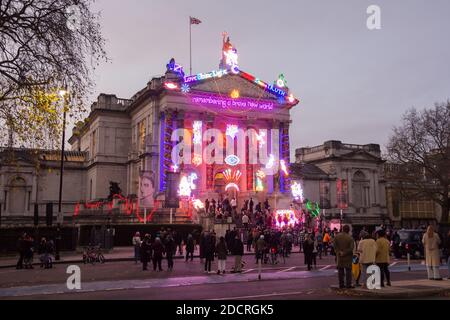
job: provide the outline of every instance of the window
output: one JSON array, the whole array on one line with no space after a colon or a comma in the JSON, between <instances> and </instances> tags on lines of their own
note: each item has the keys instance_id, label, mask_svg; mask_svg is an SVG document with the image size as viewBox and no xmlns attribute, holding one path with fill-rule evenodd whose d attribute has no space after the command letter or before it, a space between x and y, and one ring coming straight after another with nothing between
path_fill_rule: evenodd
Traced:
<instances>
[{"instance_id":1,"label":"window","mask_svg":"<svg viewBox=\"0 0 450 320\"><path fill-rule=\"evenodd\" d=\"M326 181L320 181L319 186L320 184L320 207L324 209L328 209L331 208L330 197L330 183Z\"/></svg>"},{"instance_id":2,"label":"window","mask_svg":"<svg viewBox=\"0 0 450 320\"><path fill-rule=\"evenodd\" d=\"M337 182L337 202L338 208L343 209L348 208L348 184L347 180L343 179L338 179Z\"/></svg>"},{"instance_id":3,"label":"window","mask_svg":"<svg viewBox=\"0 0 450 320\"><path fill-rule=\"evenodd\" d=\"M138 136L139 150L142 152L146 151L145 150L146 129L145 121L145 119L138 124Z\"/></svg>"},{"instance_id":4,"label":"window","mask_svg":"<svg viewBox=\"0 0 450 320\"><path fill-rule=\"evenodd\" d=\"M96 136L97 130L94 130L92 133L92 155L93 157L96 153Z\"/></svg>"}]
</instances>

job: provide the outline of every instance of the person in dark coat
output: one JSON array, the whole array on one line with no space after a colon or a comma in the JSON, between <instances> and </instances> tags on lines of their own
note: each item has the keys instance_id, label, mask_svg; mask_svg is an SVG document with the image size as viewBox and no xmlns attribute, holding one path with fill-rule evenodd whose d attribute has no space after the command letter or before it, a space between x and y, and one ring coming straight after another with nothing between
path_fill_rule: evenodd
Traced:
<instances>
[{"instance_id":1,"label":"person in dark coat","mask_svg":"<svg viewBox=\"0 0 450 320\"><path fill-rule=\"evenodd\" d=\"M343 232L335 236L334 241L334 248L336 256L339 280L339 286L341 289L345 287L348 288L353 288L352 283L352 269L354 246L354 242L353 238L349 235L350 227L346 224L343 228ZM345 286L344 285L344 273L345 275Z\"/></svg>"},{"instance_id":2,"label":"person in dark coat","mask_svg":"<svg viewBox=\"0 0 450 320\"><path fill-rule=\"evenodd\" d=\"M205 266L205 272L210 272L211 270L211 266L212 262L214 259L214 255L215 249L213 236L209 234L205 234L204 246Z\"/></svg>"},{"instance_id":3,"label":"person in dark coat","mask_svg":"<svg viewBox=\"0 0 450 320\"><path fill-rule=\"evenodd\" d=\"M186 259L185 261L187 262L190 256L191 261L193 261L193 257L194 253L195 245L193 236L190 233L186 241Z\"/></svg>"},{"instance_id":4,"label":"person in dark coat","mask_svg":"<svg viewBox=\"0 0 450 320\"><path fill-rule=\"evenodd\" d=\"M200 263L204 263L205 255L205 240L206 234L209 232L203 230L200 236L199 247Z\"/></svg>"},{"instance_id":5,"label":"person in dark coat","mask_svg":"<svg viewBox=\"0 0 450 320\"><path fill-rule=\"evenodd\" d=\"M158 271L163 271L161 264L162 262L163 255L165 251L165 250L160 238L156 238L155 241L152 246L153 256L153 269L155 272L158 265Z\"/></svg>"},{"instance_id":6,"label":"person in dark coat","mask_svg":"<svg viewBox=\"0 0 450 320\"><path fill-rule=\"evenodd\" d=\"M233 247L232 253L235 257L235 261L234 272L238 273L242 272L242 257L244 254L244 245L239 236L237 235L236 235Z\"/></svg>"},{"instance_id":7,"label":"person in dark coat","mask_svg":"<svg viewBox=\"0 0 450 320\"><path fill-rule=\"evenodd\" d=\"M254 205L253 199L251 198L250 197L249 205L249 209L251 213L253 213Z\"/></svg>"},{"instance_id":8,"label":"person in dark coat","mask_svg":"<svg viewBox=\"0 0 450 320\"><path fill-rule=\"evenodd\" d=\"M218 259L218 269L217 274L221 273L225 274L226 266L226 262L228 251L227 245L224 237L220 237L219 242L216 246L216 251Z\"/></svg>"},{"instance_id":9,"label":"person in dark coat","mask_svg":"<svg viewBox=\"0 0 450 320\"><path fill-rule=\"evenodd\" d=\"M23 260L25 269L33 269L33 250L34 242L33 238L29 235L27 235L24 240L23 245L24 251L24 255Z\"/></svg>"},{"instance_id":10,"label":"person in dark coat","mask_svg":"<svg viewBox=\"0 0 450 320\"><path fill-rule=\"evenodd\" d=\"M183 255L182 242L182 238L180 233L175 231L174 230L173 237L173 238L175 242L177 249L178 247L179 255Z\"/></svg>"},{"instance_id":11,"label":"person in dark coat","mask_svg":"<svg viewBox=\"0 0 450 320\"><path fill-rule=\"evenodd\" d=\"M167 261L168 263L168 270L171 271L173 270L174 263L173 261L173 257L176 252L177 247L173 238L170 234L166 239L165 249Z\"/></svg>"},{"instance_id":12,"label":"person in dark coat","mask_svg":"<svg viewBox=\"0 0 450 320\"><path fill-rule=\"evenodd\" d=\"M17 242L17 249L19 254L19 258L16 265L16 269L23 269L23 263L25 252L25 243L26 233L23 233L19 238Z\"/></svg>"},{"instance_id":13,"label":"person in dark coat","mask_svg":"<svg viewBox=\"0 0 450 320\"><path fill-rule=\"evenodd\" d=\"M313 259L314 243L310 234L308 234L306 238L306 240L303 244L303 251L305 256L305 260L308 267L308 271L310 271L312 268Z\"/></svg>"},{"instance_id":14,"label":"person in dark coat","mask_svg":"<svg viewBox=\"0 0 450 320\"><path fill-rule=\"evenodd\" d=\"M143 265L143 269L144 271L147 270L148 263L150 260L152 256L152 249L151 238L149 234L146 234L141 244L141 250L140 254L141 258L141 261Z\"/></svg>"}]
</instances>

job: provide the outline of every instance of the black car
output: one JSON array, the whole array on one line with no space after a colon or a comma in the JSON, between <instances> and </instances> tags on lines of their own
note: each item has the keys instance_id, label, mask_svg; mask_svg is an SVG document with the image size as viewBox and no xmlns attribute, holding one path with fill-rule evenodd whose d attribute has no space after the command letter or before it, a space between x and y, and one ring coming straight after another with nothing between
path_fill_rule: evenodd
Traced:
<instances>
[{"instance_id":1,"label":"black car","mask_svg":"<svg viewBox=\"0 0 450 320\"><path fill-rule=\"evenodd\" d=\"M397 236L394 234L392 241L392 250L396 258L399 259L403 257L406 257L409 252L411 259L420 259L424 257L424 249L422 241L424 230L407 230L404 229L397 231Z\"/></svg>"}]
</instances>

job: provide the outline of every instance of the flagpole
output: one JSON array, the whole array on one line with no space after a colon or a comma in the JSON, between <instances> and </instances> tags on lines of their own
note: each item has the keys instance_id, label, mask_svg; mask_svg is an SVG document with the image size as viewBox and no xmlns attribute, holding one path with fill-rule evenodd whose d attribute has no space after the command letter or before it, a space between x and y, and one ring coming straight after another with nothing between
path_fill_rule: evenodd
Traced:
<instances>
[{"instance_id":1,"label":"flagpole","mask_svg":"<svg viewBox=\"0 0 450 320\"><path fill-rule=\"evenodd\" d=\"M192 19L190 16L189 21L189 32L190 42L189 40L190 44L190 75L192 75L192 31L191 33L192 27Z\"/></svg>"}]
</instances>

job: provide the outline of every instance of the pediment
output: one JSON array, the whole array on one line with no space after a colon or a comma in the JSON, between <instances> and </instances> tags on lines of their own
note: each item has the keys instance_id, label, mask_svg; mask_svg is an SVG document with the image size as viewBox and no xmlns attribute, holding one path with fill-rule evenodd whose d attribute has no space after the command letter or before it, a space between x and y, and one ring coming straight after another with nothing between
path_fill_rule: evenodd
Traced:
<instances>
[{"instance_id":1,"label":"pediment","mask_svg":"<svg viewBox=\"0 0 450 320\"><path fill-rule=\"evenodd\" d=\"M380 158L375 156L363 150L358 150L360 151L355 151L341 156L341 158L345 159L354 160L376 161L380 161L382 159Z\"/></svg>"},{"instance_id":2,"label":"pediment","mask_svg":"<svg viewBox=\"0 0 450 320\"><path fill-rule=\"evenodd\" d=\"M192 91L212 93L223 95L230 96L235 89L239 92L240 97L247 97L259 99L270 100L270 99L277 100L276 96L266 91L258 85L247 80L238 75L225 75L220 78L216 78L205 80L196 84L191 86Z\"/></svg>"}]
</instances>

